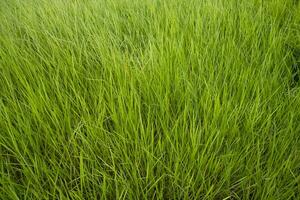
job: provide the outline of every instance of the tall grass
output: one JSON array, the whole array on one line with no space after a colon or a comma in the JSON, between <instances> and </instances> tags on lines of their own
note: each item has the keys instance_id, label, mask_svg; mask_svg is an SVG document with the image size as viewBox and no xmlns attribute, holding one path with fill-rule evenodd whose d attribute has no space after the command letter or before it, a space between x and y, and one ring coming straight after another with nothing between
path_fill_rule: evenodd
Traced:
<instances>
[{"instance_id":1,"label":"tall grass","mask_svg":"<svg viewBox=\"0 0 300 200\"><path fill-rule=\"evenodd\" d=\"M1 0L0 5L0 199L206 199L300 199L300 72L300 4L296 0L193 0L189 1L171 0L63 0Z\"/></svg>"}]
</instances>

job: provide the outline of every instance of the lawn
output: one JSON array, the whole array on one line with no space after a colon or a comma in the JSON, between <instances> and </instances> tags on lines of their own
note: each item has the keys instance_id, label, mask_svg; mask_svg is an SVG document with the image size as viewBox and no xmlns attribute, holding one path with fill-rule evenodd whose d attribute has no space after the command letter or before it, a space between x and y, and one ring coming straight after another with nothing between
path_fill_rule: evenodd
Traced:
<instances>
[{"instance_id":1,"label":"lawn","mask_svg":"<svg viewBox=\"0 0 300 200\"><path fill-rule=\"evenodd\" d=\"M300 200L300 2L296 0L42 0L0 0L0 199L6 200L29 199L76 199L141 199L250 200Z\"/></svg>"}]
</instances>

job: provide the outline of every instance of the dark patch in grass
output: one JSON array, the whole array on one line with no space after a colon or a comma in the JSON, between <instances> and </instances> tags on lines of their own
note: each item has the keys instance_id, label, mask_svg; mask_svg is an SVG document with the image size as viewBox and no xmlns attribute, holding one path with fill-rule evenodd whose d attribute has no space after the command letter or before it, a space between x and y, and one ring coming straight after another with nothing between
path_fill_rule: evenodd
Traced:
<instances>
[{"instance_id":1,"label":"dark patch in grass","mask_svg":"<svg viewBox=\"0 0 300 200\"><path fill-rule=\"evenodd\" d=\"M116 129L115 124L111 117L109 117L111 116L107 117L105 121L103 123L105 128L109 133L113 133Z\"/></svg>"},{"instance_id":2,"label":"dark patch in grass","mask_svg":"<svg viewBox=\"0 0 300 200\"><path fill-rule=\"evenodd\" d=\"M298 5L300 1L299 0L295 0L293 1L294 5Z\"/></svg>"},{"instance_id":3,"label":"dark patch in grass","mask_svg":"<svg viewBox=\"0 0 300 200\"><path fill-rule=\"evenodd\" d=\"M300 68L299 63L294 63L292 66L292 80L294 85L298 83L299 83Z\"/></svg>"},{"instance_id":4,"label":"dark patch in grass","mask_svg":"<svg viewBox=\"0 0 300 200\"><path fill-rule=\"evenodd\" d=\"M291 87L293 88L299 85L300 81L300 48L295 47L291 46L287 47L290 49L291 53L291 59L290 64L291 68L290 69L292 74L291 83Z\"/></svg>"}]
</instances>

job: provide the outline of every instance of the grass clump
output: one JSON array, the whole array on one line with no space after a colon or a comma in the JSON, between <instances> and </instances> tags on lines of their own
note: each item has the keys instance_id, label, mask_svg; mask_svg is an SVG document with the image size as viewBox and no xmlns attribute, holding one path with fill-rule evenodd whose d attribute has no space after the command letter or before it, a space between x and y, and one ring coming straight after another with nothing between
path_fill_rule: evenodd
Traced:
<instances>
[{"instance_id":1,"label":"grass clump","mask_svg":"<svg viewBox=\"0 0 300 200\"><path fill-rule=\"evenodd\" d=\"M300 6L298 1L286 0L267 1L253 0L193 0L189 1L135 0L88 0L84 1L68 0L63 1L57 0L0 1L0 199L300 199L300 95L299 82L300 60Z\"/></svg>"}]
</instances>

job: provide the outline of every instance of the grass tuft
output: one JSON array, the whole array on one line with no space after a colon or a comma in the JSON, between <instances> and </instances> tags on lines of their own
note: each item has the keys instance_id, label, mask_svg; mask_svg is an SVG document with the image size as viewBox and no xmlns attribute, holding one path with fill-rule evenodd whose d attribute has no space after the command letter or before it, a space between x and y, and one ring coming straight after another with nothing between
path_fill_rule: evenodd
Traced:
<instances>
[{"instance_id":1,"label":"grass tuft","mask_svg":"<svg viewBox=\"0 0 300 200\"><path fill-rule=\"evenodd\" d=\"M170 0L166 1L158 0L87 0L83 1L73 0L10 0L0 2L0 199L213 199L300 199L300 49L300 3L294 0L227 0L194 0L188 1Z\"/></svg>"}]
</instances>

